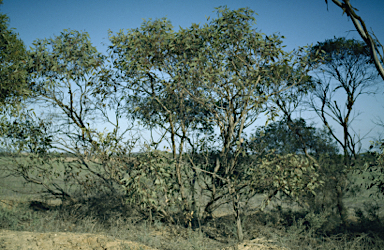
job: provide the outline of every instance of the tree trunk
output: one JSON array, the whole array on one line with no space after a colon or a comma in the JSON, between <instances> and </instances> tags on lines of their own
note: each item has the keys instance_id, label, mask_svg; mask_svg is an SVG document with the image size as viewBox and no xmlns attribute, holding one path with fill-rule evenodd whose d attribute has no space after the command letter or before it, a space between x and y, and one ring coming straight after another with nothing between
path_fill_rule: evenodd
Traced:
<instances>
[{"instance_id":1,"label":"tree trunk","mask_svg":"<svg viewBox=\"0 0 384 250\"><path fill-rule=\"evenodd\" d=\"M337 185L336 188L337 206L338 212L340 216L343 228L345 226L347 217L347 211L344 204L343 199L343 187L342 183L345 181L343 180L339 181L338 181L336 185ZM343 176L342 178L344 178Z\"/></svg>"},{"instance_id":2,"label":"tree trunk","mask_svg":"<svg viewBox=\"0 0 384 250\"><path fill-rule=\"evenodd\" d=\"M241 210L240 201L240 196L239 194L235 194L233 197L233 206L235 211L235 215L237 231L238 240L239 242L243 242L244 238L242 226L241 217L241 213L240 208Z\"/></svg>"}]
</instances>

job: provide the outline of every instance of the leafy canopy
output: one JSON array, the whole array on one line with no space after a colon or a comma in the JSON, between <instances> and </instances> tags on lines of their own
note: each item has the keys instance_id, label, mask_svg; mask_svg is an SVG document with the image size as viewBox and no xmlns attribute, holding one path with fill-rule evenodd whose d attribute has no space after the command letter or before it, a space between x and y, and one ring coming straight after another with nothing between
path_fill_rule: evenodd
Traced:
<instances>
[{"instance_id":1,"label":"leafy canopy","mask_svg":"<svg viewBox=\"0 0 384 250\"><path fill-rule=\"evenodd\" d=\"M0 109L3 109L5 105L11 104L13 106L23 98L27 96L28 92L26 61L27 56L25 47L23 41L18 38L18 34L13 29L9 28L9 19L7 15L0 13ZM0 7L2 3L0 0Z\"/></svg>"}]
</instances>

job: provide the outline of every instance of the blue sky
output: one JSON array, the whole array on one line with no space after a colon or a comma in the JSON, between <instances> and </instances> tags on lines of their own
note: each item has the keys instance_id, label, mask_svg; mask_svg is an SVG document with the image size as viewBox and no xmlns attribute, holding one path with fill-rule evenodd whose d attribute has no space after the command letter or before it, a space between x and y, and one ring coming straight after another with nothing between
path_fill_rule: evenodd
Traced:
<instances>
[{"instance_id":1,"label":"blue sky","mask_svg":"<svg viewBox=\"0 0 384 250\"><path fill-rule=\"evenodd\" d=\"M0 11L10 17L10 26L15 28L26 45L30 46L35 39L42 38L48 38L59 34L64 28L89 32L93 44L102 52L105 52L108 42L108 30L116 32L122 29L127 29L139 27L144 19L168 17L177 31L178 26L187 27L194 23L205 23L208 16L215 17L215 7L226 5L231 9L249 7L257 13L256 20L256 28L266 34L279 33L285 37L284 43L288 51L298 47L339 36L361 40L352 23L342 11L341 9L328 0L328 11L324 0L238 0L234 1L202 0L187 1L182 0L30 0L4 0ZM381 88L377 96L363 96L358 102L357 108L362 114L356 119L354 129L362 134L374 127L373 121L376 117L380 117L384 120L384 100L382 95L384 88ZM368 29L372 28L381 42L384 43L384 0L351 0L352 5L358 9L358 13L366 23ZM375 127L370 135L375 136L384 129ZM368 145L369 139L365 141L364 146ZM315 115L308 114L309 118ZM382 80L380 84L384 86Z\"/></svg>"},{"instance_id":2,"label":"blue sky","mask_svg":"<svg viewBox=\"0 0 384 250\"><path fill-rule=\"evenodd\" d=\"M15 28L28 46L37 38L47 38L57 34L64 29L69 28L88 32L97 47L102 50L101 42L108 43L108 30L117 31L123 29L136 28L142 23L142 19L167 17L175 27L186 27L193 23L206 23L206 16L215 17L214 8L226 4L231 10L243 7L249 7L257 13L256 20L258 29L267 34L279 32L286 37L285 43L289 49L323 40L335 36L346 36L350 38L358 38L353 25L346 15L342 15L342 11L329 0L328 11L324 0L238 0L234 1L200 0L189 1L181 0L33 0L4 0L1 11L9 16L11 26ZM354 6L359 9L359 13L366 22L367 26L373 29L380 40L384 39L382 24L384 23L384 1L380 0L351 1Z\"/></svg>"}]
</instances>

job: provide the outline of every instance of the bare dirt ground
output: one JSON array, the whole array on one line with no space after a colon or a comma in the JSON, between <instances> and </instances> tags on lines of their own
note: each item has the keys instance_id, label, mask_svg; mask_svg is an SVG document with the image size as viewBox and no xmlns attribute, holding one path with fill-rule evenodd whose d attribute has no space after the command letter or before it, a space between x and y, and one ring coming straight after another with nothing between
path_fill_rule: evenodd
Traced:
<instances>
[{"instance_id":1,"label":"bare dirt ground","mask_svg":"<svg viewBox=\"0 0 384 250\"><path fill-rule=\"evenodd\" d=\"M116 250L131 249L140 250L138 249L147 250L155 250L155 249L136 242L122 240L116 239L102 235L90 234L68 233L37 233L21 231L0 230L0 249L14 250L18 249L23 250L56 250L60 249L89 250ZM272 245L267 241L260 238L240 244L239 244L237 249L242 250L265 250L269 249L274 250L282 249ZM236 249L234 248L226 248L225 250Z\"/></svg>"},{"instance_id":2,"label":"bare dirt ground","mask_svg":"<svg viewBox=\"0 0 384 250\"><path fill-rule=\"evenodd\" d=\"M152 248L136 242L126 241L116 239L102 235L71 233L38 233L19 231L0 230L0 249L7 249L12 250L16 249L25 250L29 249L32 250L50 250L63 249L100 250L98 249L107 250L134 249L152 250Z\"/></svg>"},{"instance_id":3,"label":"bare dirt ground","mask_svg":"<svg viewBox=\"0 0 384 250\"><path fill-rule=\"evenodd\" d=\"M138 242L118 239L113 237L100 234L81 233L59 232L53 232L45 233L22 231L15 231L0 229L0 249L12 250L16 249L25 250L52 250L65 249L69 250L73 249L90 250L122 250L126 249L137 250L157 250L155 248L150 247ZM287 250L274 245L272 242L262 238L257 238L240 244L236 247L228 247L220 250L230 250L234 249L243 250ZM0 199L0 206L11 209L16 204L21 202L17 200L7 199ZM53 206L58 205L61 203L56 200L50 200L49 204ZM223 216L227 214L222 214Z\"/></svg>"}]
</instances>

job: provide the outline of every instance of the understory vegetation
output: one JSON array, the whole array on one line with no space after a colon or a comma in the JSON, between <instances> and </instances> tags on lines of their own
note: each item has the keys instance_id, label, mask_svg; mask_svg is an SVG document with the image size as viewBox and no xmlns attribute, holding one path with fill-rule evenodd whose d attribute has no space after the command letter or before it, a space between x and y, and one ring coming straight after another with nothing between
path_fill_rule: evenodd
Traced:
<instances>
[{"instance_id":1,"label":"understory vegetation","mask_svg":"<svg viewBox=\"0 0 384 250\"><path fill-rule=\"evenodd\" d=\"M9 95L1 99L1 144L0 228L41 232L82 232L101 233L124 239L135 240L160 249L229 249L240 243L261 239L279 249L383 249L384 143L379 137L366 152L361 149L361 140L352 128L356 101L359 96L376 92L378 78L368 47L359 41L336 38L288 52L284 50L282 35L264 35L253 27L254 12L247 8L236 10L220 7L215 18L202 25L195 24L175 31L168 19L145 20L141 27L109 35L108 55L101 54L93 46L86 32L65 30L53 38L36 40L29 51L21 45L17 58L9 56L9 63L3 63L1 73L13 72L17 62L22 84L19 88L9 88ZM303 117L297 116L300 110L312 111L322 124L316 127ZM263 119L267 121L264 126L255 126ZM1 88L15 83L13 78Z\"/></svg>"},{"instance_id":2,"label":"understory vegetation","mask_svg":"<svg viewBox=\"0 0 384 250\"><path fill-rule=\"evenodd\" d=\"M102 234L125 240L136 241L157 249L233 249L238 243L236 232L234 216L228 211L224 211L211 220L189 228L185 227L182 217L175 217L176 223L172 224L166 222L159 217L154 216L154 221L150 221L139 212L137 208L126 204L122 196L101 196L80 200L74 204L61 206L54 202L48 200L32 199L28 196L23 197L18 194L1 201L0 210L0 222L2 229L38 232L65 232ZM346 228L340 230L338 221L328 213L323 212L317 213L302 209L293 209L278 203L269 209L251 211L242 217L245 234L243 239L247 242L257 239L259 244L274 249L382 249L384 245L382 212L378 203L371 202L363 204L352 213Z\"/></svg>"}]
</instances>

